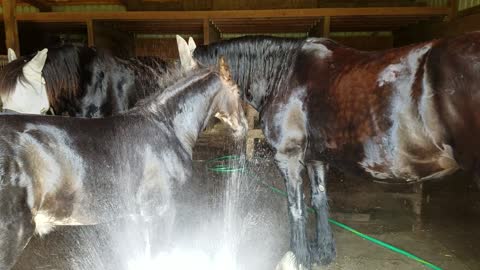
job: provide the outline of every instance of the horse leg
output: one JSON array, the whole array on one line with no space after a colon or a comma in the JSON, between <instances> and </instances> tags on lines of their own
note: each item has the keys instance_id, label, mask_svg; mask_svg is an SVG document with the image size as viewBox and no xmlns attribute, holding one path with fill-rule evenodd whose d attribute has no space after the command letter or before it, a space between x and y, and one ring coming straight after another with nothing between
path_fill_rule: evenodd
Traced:
<instances>
[{"instance_id":1,"label":"horse leg","mask_svg":"<svg viewBox=\"0 0 480 270\"><path fill-rule=\"evenodd\" d=\"M34 225L30 209L27 204L26 195L26 189L20 187L4 186L0 188L0 269L5 270L11 269L14 265L18 257L31 238L34 232Z\"/></svg>"},{"instance_id":2,"label":"horse leg","mask_svg":"<svg viewBox=\"0 0 480 270\"><path fill-rule=\"evenodd\" d=\"M146 235L146 239L149 244L150 253L155 254L162 250L167 248L171 244L170 242L176 215L174 201L171 197L170 191L168 187L163 188L159 186L150 186L150 187L142 190L140 198L142 222L143 223Z\"/></svg>"},{"instance_id":3,"label":"horse leg","mask_svg":"<svg viewBox=\"0 0 480 270\"><path fill-rule=\"evenodd\" d=\"M301 163L303 158L303 151L299 148L295 147L295 149L290 149L287 151L277 151L275 158L276 163L285 180L291 230L291 240L290 245L297 261L297 264L307 268L310 266L310 255L308 245L306 230L306 207L305 207L301 173L303 167Z\"/></svg>"},{"instance_id":4,"label":"horse leg","mask_svg":"<svg viewBox=\"0 0 480 270\"><path fill-rule=\"evenodd\" d=\"M333 261L336 255L336 249L334 240L330 225L328 221L328 203L326 191L326 175L328 170L328 166L322 162L318 161L312 161L307 164L308 177L310 178L312 191L312 204L316 214L316 239L312 248L312 261L321 265L328 265Z\"/></svg>"}]
</instances>

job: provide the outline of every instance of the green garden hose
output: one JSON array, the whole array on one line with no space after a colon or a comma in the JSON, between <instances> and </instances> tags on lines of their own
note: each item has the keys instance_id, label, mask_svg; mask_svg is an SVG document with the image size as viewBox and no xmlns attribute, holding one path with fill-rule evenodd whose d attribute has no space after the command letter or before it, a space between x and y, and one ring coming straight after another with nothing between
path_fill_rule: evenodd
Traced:
<instances>
[{"instance_id":1,"label":"green garden hose","mask_svg":"<svg viewBox=\"0 0 480 270\"><path fill-rule=\"evenodd\" d=\"M410 253L406 251L389 244L360 232L344 224L332 219L328 219L330 223L337 226L358 236L373 243L407 257L416 261L432 269L437 270L441 270L443 269ZM235 155L228 155L208 160L206 163L208 171L211 171L220 173L243 172L247 172L246 168L242 165L235 165L231 162L240 160L240 157ZM248 173L256 179L258 183L266 187L275 193L279 194L286 197L287 196L286 192L280 189L274 187L263 181L259 180L256 176L251 173ZM309 207L308 210L311 213L315 213L314 209ZM225 164L226 161L229 164Z\"/></svg>"}]
</instances>

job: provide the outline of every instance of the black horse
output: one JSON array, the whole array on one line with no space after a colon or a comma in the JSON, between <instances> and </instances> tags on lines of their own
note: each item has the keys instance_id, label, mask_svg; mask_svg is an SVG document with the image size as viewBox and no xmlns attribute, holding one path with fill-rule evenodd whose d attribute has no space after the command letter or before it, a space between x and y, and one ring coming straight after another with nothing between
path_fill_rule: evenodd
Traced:
<instances>
[{"instance_id":1,"label":"black horse","mask_svg":"<svg viewBox=\"0 0 480 270\"><path fill-rule=\"evenodd\" d=\"M104 51L98 51L94 48L66 45L58 47L45 49L37 53L14 60L0 70L0 94L5 109L22 113L29 113L36 114L45 113L49 110L55 114L82 117L105 117L121 112L133 107L137 101L150 95L152 91L164 88L162 76L163 77L170 66L167 62L155 57L139 57L127 59L118 58Z\"/></svg>"},{"instance_id":2,"label":"black horse","mask_svg":"<svg viewBox=\"0 0 480 270\"><path fill-rule=\"evenodd\" d=\"M154 224L170 224L175 215L175 194L179 193L182 185L190 180L192 173L192 149L198 136L212 115L216 115L225 121L235 132L235 137L242 137L246 130L246 123L237 86L231 81L228 68L221 58L218 71L199 67L194 62L190 71L169 76L172 83L166 90L160 91L141 101L133 109L115 116L97 119L14 114L10 115L0 115L0 193L0 269L10 269L35 231L40 234L46 234L57 225L95 224L133 215L141 216L148 221L157 220Z\"/></svg>"},{"instance_id":3,"label":"black horse","mask_svg":"<svg viewBox=\"0 0 480 270\"><path fill-rule=\"evenodd\" d=\"M288 197L289 214L291 223L291 245L299 264L307 267L312 263L329 264L335 257L336 251L333 236L328 221L328 211L326 189L328 165L336 166L346 172L387 181L395 180L411 183L445 176L459 169L471 170L478 173L480 165L480 116L477 109L480 104L479 84L480 68L480 31L458 36L380 52L364 52L352 49L323 38L289 39L266 37L244 37L199 47L194 51L194 57L201 63L208 65L220 55L224 55L231 66L233 79L237 82L245 99L260 112L261 123L266 139L276 152L275 160L285 180ZM313 245L308 245L305 227L307 218L304 200L301 173L306 166L311 181L312 203L317 215L316 237Z\"/></svg>"}]
</instances>

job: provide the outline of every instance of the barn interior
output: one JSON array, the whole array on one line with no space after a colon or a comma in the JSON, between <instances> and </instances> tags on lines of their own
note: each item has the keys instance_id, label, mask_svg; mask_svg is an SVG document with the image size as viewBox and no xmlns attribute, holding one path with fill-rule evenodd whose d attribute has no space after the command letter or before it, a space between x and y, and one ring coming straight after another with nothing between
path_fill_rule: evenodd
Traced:
<instances>
[{"instance_id":1,"label":"barn interior","mask_svg":"<svg viewBox=\"0 0 480 270\"><path fill-rule=\"evenodd\" d=\"M480 29L480 0L283 0L239 1L217 0L2 0L2 25L5 31L1 31L0 56L1 65L7 64L7 48L13 48L17 55L29 55L43 48L71 44L96 47L121 57L154 56L171 61L178 59L176 36L193 37L197 44L207 44L246 35L267 35L296 38L319 37L329 38L356 49L368 51L385 50L438 38L449 37ZM355 229L354 233L340 226L333 226L338 249L337 261L326 268L317 267L313 269L448 269L469 270L480 269L480 190L469 173L459 172L445 179L408 185L404 184L393 185L374 182L334 171L328 182L330 214L332 219ZM234 207L240 213L238 218L252 220L236 227L231 232L239 237L236 256L241 263L240 269L273 269L289 246L289 229L283 180L273 162L273 152L264 139L257 113L254 109L245 105L249 126L246 148L236 147L224 126L215 122L205 131L197 143L193 154L196 174L186 195L188 203L181 206L178 229L184 237L178 238L179 245L192 248L192 237L198 242L221 241L217 239L202 239L214 232L215 215L225 206L225 194L235 180L241 181ZM121 238L136 233L134 228L124 226L120 220L112 224L103 224L92 226L64 226L43 237L34 236L13 269L18 270L41 269L125 269L119 258L133 253L133 246L118 243L111 231ZM233 172L215 169L217 165L237 168L239 160L214 160L218 158L241 154L245 149L247 156L247 172ZM197 262L182 268L178 265L161 268L155 266L135 265L127 269L202 269ZM394 246L390 248L362 236L367 235ZM198 215L194 214L201 206L210 210ZM418 257L413 257L395 250L395 246ZM230 269L227 265L221 264L218 269ZM194 256L186 260L199 259Z\"/></svg>"}]
</instances>

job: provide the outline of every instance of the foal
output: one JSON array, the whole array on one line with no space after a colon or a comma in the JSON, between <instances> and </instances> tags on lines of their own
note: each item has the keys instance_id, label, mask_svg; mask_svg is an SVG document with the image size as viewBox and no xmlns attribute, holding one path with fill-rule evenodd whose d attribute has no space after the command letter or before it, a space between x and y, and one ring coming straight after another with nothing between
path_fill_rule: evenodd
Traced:
<instances>
[{"instance_id":1,"label":"foal","mask_svg":"<svg viewBox=\"0 0 480 270\"><path fill-rule=\"evenodd\" d=\"M182 77L173 77L178 81L161 93L156 93L139 104L129 112L107 118L93 119L28 115L0 115L0 129L4 131L0 136L0 269L10 269L36 230L39 235L47 234L57 225L95 224L130 215L140 215L144 217L158 218L174 216L175 193L192 177L192 149L199 135L211 116L217 114L235 131L234 136L241 137L247 128L237 86L231 81L228 68L221 58L218 72L195 66Z\"/></svg>"}]
</instances>

